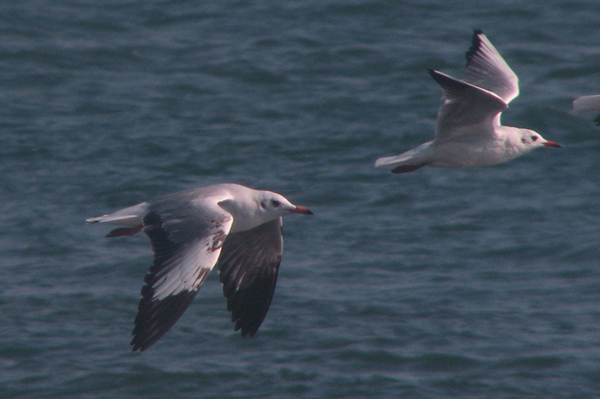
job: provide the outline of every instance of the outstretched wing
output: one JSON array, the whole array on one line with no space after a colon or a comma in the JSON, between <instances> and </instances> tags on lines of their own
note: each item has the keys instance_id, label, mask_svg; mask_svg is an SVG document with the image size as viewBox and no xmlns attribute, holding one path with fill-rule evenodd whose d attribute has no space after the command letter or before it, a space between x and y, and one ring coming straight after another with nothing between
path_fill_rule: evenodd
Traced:
<instances>
[{"instance_id":1,"label":"outstretched wing","mask_svg":"<svg viewBox=\"0 0 600 399\"><path fill-rule=\"evenodd\" d=\"M430 74L442 88L444 103L438 113L436 128L436 143L442 142L447 139L455 139L460 136L469 136L475 132L479 133L488 131L489 135L495 134L493 127L496 116L507 108L507 104L496 94L467 82L456 79L438 71L430 70ZM476 125L481 125L483 129L471 129Z\"/></svg>"},{"instance_id":2,"label":"outstretched wing","mask_svg":"<svg viewBox=\"0 0 600 399\"><path fill-rule=\"evenodd\" d=\"M279 218L249 230L230 234L224 244L218 263L220 279L223 285L224 295L227 299L227 309L232 312L232 320L235 324L235 331L241 330L242 336L253 336L262 324L271 303L274 294L283 247L283 243L281 231L282 222Z\"/></svg>"},{"instance_id":3,"label":"outstretched wing","mask_svg":"<svg viewBox=\"0 0 600 399\"><path fill-rule=\"evenodd\" d=\"M499 126L501 113L508 107L508 103L519 95L518 78L502 57L481 30L475 30L473 35L472 44L466 55L467 63L465 76L463 80L456 79L437 71L430 70L431 75L441 87L445 101L438 114L436 130L436 142L443 141L448 138L455 139L461 135L468 139L477 139L468 135L473 132L495 135L494 126ZM475 125L481 125L479 129L468 128Z\"/></svg>"},{"instance_id":4,"label":"outstretched wing","mask_svg":"<svg viewBox=\"0 0 600 399\"><path fill-rule=\"evenodd\" d=\"M512 70L481 30L475 30L473 36L471 47L466 54L467 61L466 72L465 76L463 80L476 86L492 92L499 96L507 104L512 100L519 95L518 77Z\"/></svg>"},{"instance_id":5,"label":"outstretched wing","mask_svg":"<svg viewBox=\"0 0 600 399\"><path fill-rule=\"evenodd\" d=\"M146 275L133 331L132 350L145 350L155 343L172 327L185 311L219 258L222 246L229 231L233 220L232 216L217 206L214 198L199 200L198 190L178 193L160 198L150 205L148 214L143 219L144 231L150 239L155 256L153 264Z\"/></svg>"}]
</instances>

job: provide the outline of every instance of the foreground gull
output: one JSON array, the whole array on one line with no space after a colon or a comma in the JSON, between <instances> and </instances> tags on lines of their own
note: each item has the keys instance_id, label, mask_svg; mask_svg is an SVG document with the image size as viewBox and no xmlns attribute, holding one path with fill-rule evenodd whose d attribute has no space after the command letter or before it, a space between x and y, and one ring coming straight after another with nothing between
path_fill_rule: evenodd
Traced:
<instances>
[{"instance_id":1,"label":"foreground gull","mask_svg":"<svg viewBox=\"0 0 600 399\"><path fill-rule=\"evenodd\" d=\"M578 112L593 111L600 111L600 95L591 95L587 96L583 96L576 99L573 103L573 107L574 111ZM598 115L595 120L596 124L600 126L600 115Z\"/></svg>"},{"instance_id":2,"label":"foreground gull","mask_svg":"<svg viewBox=\"0 0 600 399\"><path fill-rule=\"evenodd\" d=\"M430 74L442 89L444 102L438 113L435 138L405 153L395 156L378 158L375 167L388 166L395 167L391 172L398 173L412 172L424 166L443 168L468 168L493 165L505 162L543 146L552 147L562 147L557 143L545 140L541 135L532 130L500 125L500 113L507 109L509 102L519 95L518 78L487 38L480 30L475 30L470 50L466 53L467 61L466 73L464 79L460 80L434 70L429 70Z\"/></svg>"},{"instance_id":3,"label":"foreground gull","mask_svg":"<svg viewBox=\"0 0 600 399\"><path fill-rule=\"evenodd\" d=\"M154 262L145 278L133 332L132 350L144 351L161 338L176 322L188 307L213 267L217 265L223 289L236 331L241 329L242 336L253 336L259 328L268 310L274 293L283 247L281 230L282 216L292 213L308 215L313 214L308 208L294 205L281 195L273 192L257 190L236 184L220 184L175 193L129 207L110 214L87 219L88 223L103 222L126 226L112 230L106 237L132 235L142 231L148 235L154 252Z\"/></svg>"}]
</instances>

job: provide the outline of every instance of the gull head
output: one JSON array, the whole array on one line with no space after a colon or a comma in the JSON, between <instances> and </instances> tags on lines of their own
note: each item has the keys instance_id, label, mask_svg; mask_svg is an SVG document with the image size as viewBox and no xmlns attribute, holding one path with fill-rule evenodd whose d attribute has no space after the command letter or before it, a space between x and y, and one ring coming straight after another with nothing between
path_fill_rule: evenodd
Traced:
<instances>
[{"instance_id":1,"label":"gull head","mask_svg":"<svg viewBox=\"0 0 600 399\"><path fill-rule=\"evenodd\" d=\"M293 204L286 198L280 194L269 191L259 191L256 200L258 204L258 211L263 219L264 220L272 220L286 215L292 213L308 215L313 215L313 212L306 207Z\"/></svg>"},{"instance_id":2,"label":"gull head","mask_svg":"<svg viewBox=\"0 0 600 399\"><path fill-rule=\"evenodd\" d=\"M541 147L554 147L561 148L562 146L555 142L544 139L540 134L532 130L526 129L519 129L519 136L520 146L529 151Z\"/></svg>"},{"instance_id":3,"label":"gull head","mask_svg":"<svg viewBox=\"0 0 600 399\"><path fill-rule=\"evenodd\" d=\"M233 232L245 231L269 222L289 214L294 213L309 215L313 214L308 208L291 203L289 200L280 194L271 191L261 190L257 190L237 184L228 184L223 185L225 198L217 203L218 205L233 216L233 223L230 231Z\"/></svg>"}]
</instances>

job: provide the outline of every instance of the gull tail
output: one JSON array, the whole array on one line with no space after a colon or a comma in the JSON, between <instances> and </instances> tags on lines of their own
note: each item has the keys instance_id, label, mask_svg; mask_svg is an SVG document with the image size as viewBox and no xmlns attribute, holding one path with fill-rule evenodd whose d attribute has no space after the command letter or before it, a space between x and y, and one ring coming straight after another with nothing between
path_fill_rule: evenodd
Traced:
<instances>
[{"instance_id":1,"label":"gull tail","mask_svg":"<svg viewBox=\"0 0 600 399\"><path fill-rule=\"evenodd\" d=\"M108 223L133 227L137 227L143 223L143 218L147 211L148 203L144 202L112 213L86 219L86 223Z\"/></svg>"},{"instance_id":2,"label":"gull tail","mask_svg":"<svg viewBox=\"0 0 600 399\"><path fill-rule=\"evenodd\" d=\"M432 142L427 142L413 149L396 156L382 157L377 159L375 163L375 167L394 166L392 173L405 173L414 171L430 163L428 156L429 151L428 150Z\"/></svg>"},{"instance_id":3,"label":"gull tail","mask_svg":"<svg viewBox=\"0 0 600 399\"><path fill-rule=\"evenodd\" d=\"M406 156L407 152L399 155L394 156L382 157L378 158L375 163L375 167L393 166L397 166L402 165L407 163L404 162L411 162L411 156Z\"/></svg>"}]
</instances>

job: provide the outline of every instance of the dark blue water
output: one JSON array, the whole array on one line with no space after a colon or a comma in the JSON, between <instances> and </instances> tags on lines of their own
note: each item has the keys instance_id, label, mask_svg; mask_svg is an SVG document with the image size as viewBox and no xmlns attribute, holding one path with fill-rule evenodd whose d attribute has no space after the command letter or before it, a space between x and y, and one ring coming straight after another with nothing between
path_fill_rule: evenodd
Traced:
<instances>
[{"instance_id":1,"label":"dark blue water","mask_svg":"<svg viewBox=\"0 0 600 399\"><path fill-rule=\"evenodd\" d=\"M596 1L498 2L477 5L469 1L390 2L381 0L331 1L60 1L25 0L0 4L0 305L0 398L594 398L600 396L600 281L599 260L600 130L592 124L593 115L572 115L571 102L576 96L600 93L600 5ZM143 278L153 258L145 236L105 240L106 226L86 226L83 220L167 193L220 182L234 182L283 193L296 203L311 207L316 217L286 217L284 255L274 302L257 336L247 340L234 333L216 274L211 276L186 314L163 339L143 354L130 352L129 342ZM531 128L564 145L563 149L541 149L503 165L471 170L425 169L397 176L372 166L376 157L400 153L432 138L441 92L426 70L431 67L461 77L473 28L482 28L521 79L521 94L502 117L505 124Z\"/></svg>"}]
</instances>

